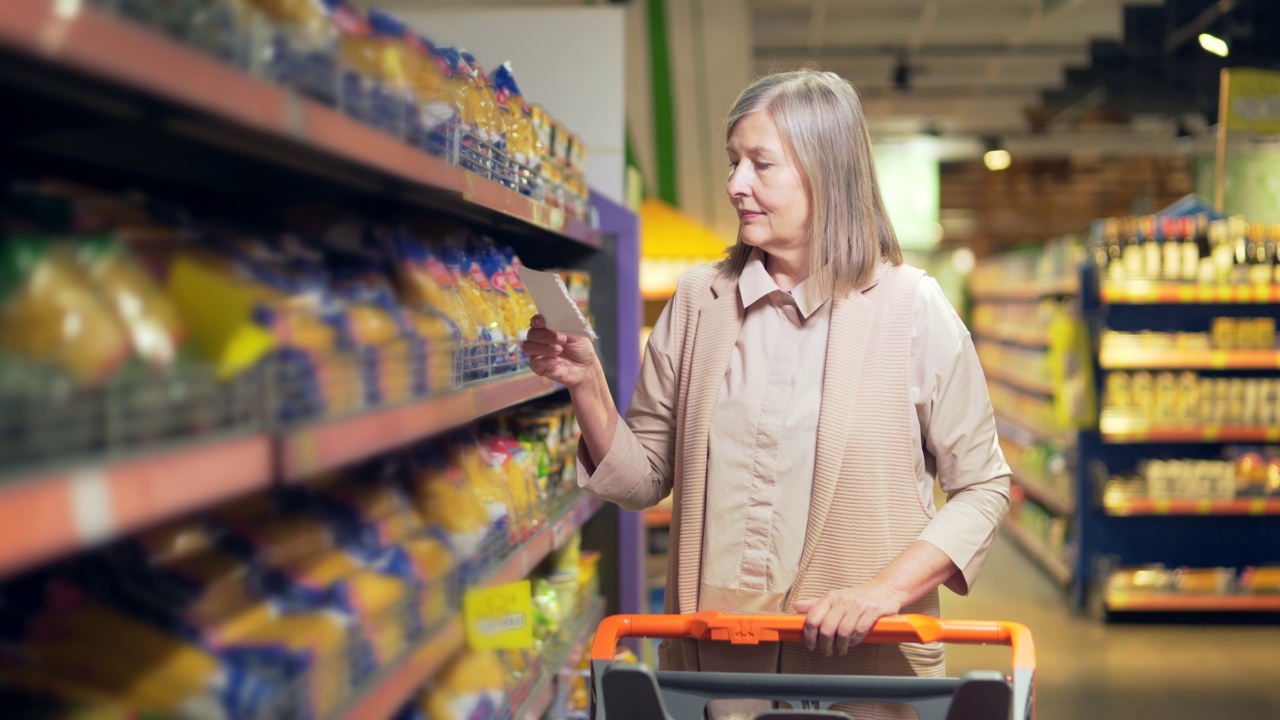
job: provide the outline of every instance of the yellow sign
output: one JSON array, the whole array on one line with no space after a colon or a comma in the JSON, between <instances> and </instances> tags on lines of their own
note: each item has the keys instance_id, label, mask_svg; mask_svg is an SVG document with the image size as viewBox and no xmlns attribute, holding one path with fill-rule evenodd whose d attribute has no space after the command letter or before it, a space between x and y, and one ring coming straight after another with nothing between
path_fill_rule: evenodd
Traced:
<instances>
[{"instance_id":1,"label":"yellow sign","mask_svg":"<svg viewBox=\"0 0 1280 720\"><path fill-rule=\"evenodd\" d=\"M1226 86L1224 94L1223 122L1228 131L1241 131L1266 134L1280 134L1280 72L1248 68L1234 68L1226 71Z\"/></svg>"},{"instance_id":2,"label":"yellow sign","mask_svg":"<svg viewBox=\"0 0 1280 720\"><path fill-rule=\"evenodd\" d=\"M520 649L533 647L533 609L531 583L527 580L491 588L479 588L468 591L464 597L463 607L468 645L475 649Z\"/></svg>"}]
</instances>

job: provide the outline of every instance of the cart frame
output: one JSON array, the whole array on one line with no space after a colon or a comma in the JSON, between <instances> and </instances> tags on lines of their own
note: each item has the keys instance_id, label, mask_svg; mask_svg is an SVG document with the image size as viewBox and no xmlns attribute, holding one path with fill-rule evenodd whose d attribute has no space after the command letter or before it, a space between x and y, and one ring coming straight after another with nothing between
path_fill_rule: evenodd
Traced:
<instances>
[{"instance_id":1,"label":"cart frame","mask_svg":"<svg viewBox=\"0 0 1280 720\"><path fill-rule=\"evenodd\" d=\"M653 672L645 666L613 661L619 639L631 637L717 641L750 646L765 642L803 642L804 615L738 615L714 612L683 615L617 615L605 618L599 625L591 653L592 677L592 718L606 720L610 711L614 720L698 720L709 700L760 696L788 703L794 708L821 713L842 702L888 702L912 705L922 720L1034 720L1035 654L1030 630L1021 624L1003 621L947 620L921 615L898 615L881 618L862 642L885 643L948 643L1010 646L1012 653L1012 676L993 671L978 671L956 678L686 672L668 671Z\"/></svg>"}]
</instances>

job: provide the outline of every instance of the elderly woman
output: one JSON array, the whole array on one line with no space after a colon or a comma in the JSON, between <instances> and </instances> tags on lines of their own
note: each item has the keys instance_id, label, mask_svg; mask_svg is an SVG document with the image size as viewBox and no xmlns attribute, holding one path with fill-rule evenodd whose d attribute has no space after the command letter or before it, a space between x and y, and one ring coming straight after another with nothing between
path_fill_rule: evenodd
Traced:
<instances>
[{"instance_id":1,"label":"elderly woman","mask_svg":"<svg viewBox=\"0 0 1280 720\"><path fill-rule=\"evenodd\" d=\"M663 669L937 676L944 672L940 645L858 645L880 616L904 612L939 614L939 585L965 595L973 583L1008 504L1008 469L999 448L989 396L970 336L934 280L905 264L879 192L864 115L852 85L832 73L805 70L764 76L741 93L727 121L728 197L740 216L739 239L725 260L687 271L653 330L628 416L621 420L590 342L546 329L536 317L524 348L535 372L567 386L583 432L579 485L631 511L646 508L675 492L666 611L804 612L806 646L725 647L692 641L670 641L660 646ZM949 498L940 510L932 502L935 479ZM854 713L893 717L889 708L860 708Z\"/></svg>"}]
</instances>

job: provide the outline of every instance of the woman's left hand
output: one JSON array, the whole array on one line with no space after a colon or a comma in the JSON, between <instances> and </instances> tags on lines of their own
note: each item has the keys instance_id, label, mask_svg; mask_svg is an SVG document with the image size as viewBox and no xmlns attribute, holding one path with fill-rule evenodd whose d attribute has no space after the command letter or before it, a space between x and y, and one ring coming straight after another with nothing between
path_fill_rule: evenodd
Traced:
<instances>
[{"instance_id":1,"label":"woman's left hand","mask_svg":"<svg viewBox=\"0 0 1280 720\"><path fill-rule=\"evenodd\" d=\"M850 647L861 642L881 617L898 613L902 603L892 593L873 584L858 587L834 590L815 600L800 600L795 602L794 607L797 612L805 613L804 637L806 646L811 650L818 650L828 657L834 654L845 655Z\"/></svg>"}]
</instances>

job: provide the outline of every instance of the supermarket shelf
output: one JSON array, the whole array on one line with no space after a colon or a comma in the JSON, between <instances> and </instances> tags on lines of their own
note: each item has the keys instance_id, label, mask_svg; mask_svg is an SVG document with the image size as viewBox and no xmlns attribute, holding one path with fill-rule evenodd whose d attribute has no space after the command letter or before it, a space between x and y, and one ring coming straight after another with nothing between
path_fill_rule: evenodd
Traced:
<instances>
[{"instance_id":1,"label":"supermarket shelf","mask_svg":"<svg viewBox=\"0 0 1280 720\"><path fill-rule=\"evenodd\" d=\"M265 435L254 435L192 445L58 472L11 479L0 485L0 527L14 529L0 546L0 574L9 574L80 548L88 547L142 528L152 522L175 517L269 485L273 476L271 439Z\"/></svg>"},{"instance_id":2,"label":"supermarket shelf","mask_svg":"<svg viewBox=\"0 0 1280 720\"><path fill-rule=\"evenodd\" d=\"M425 438L492 413L556 391L560 385L535 375L525 374L472 387L444 396L340 419L323 421L288 433L280 439L280 465L283 478L296 480L380 454L390 449Z\"/></svg>"},{"instance_id":3,"label":"supermarket shelf","mask_svg":"<svg viewBox=\"0 0 1280 720\"><path fill-rule=\"evenodd\" d=\"M495 585L513 582L523 579L545 558L563 545L572 533L583 525L597 513L603 505L603 501L594 496L586 495L558 519L539 531L514 554L489 576L488 583Z\"/></svg>"},{"instance_id":4,"label":"supermarket shelf","mask_svg":"<svg viewBox=\"0 0 1280 720\"><path fill-rule=\"evenodd\" d=\"M1018 390L1043 395L1051 396L1055 395L1056 391L1052 383L1038 378L1030 378L1022 376L1017 373L994 368L984 368L984 372L988 380L996 381Z\"/></svg>"},{"instance_id":5,"label":"supermarket shelf","mask_svg":"<svg viewBox=\"0 0 1280 720\"><path fill-rule=\"evenodd\" d=\"M984 330L975 330L974 335L978 341L984 340L1035 348L1048 348L1050 343L1048 335L1042 330L1018 331L1006 328L992 328Z\"/></svg>"},{"instance_id":6,"label":"supermarket shelf","mask_svg":"<svg viewBox=\"0 0 1280 720\"><path fill-rule=\"evenodd\" d=\"M1104 337L1099 356L1100 368L1107 370L1139 369L1148 370L1210 369L1215 370L1271 370L1280 369L1280 350L1216 350L1208 349L1192 351L1110 347Z\"/></svg>"},{"instance_id":7,"label":"supermarket shelf","mask_svg":"<svg viewBox=\"0 0 1280 720\"><path fill-rule=\"evenodd\" d=\"M1043 567L1050 576L1061 585L1066 586L1071 582L1072 572L1063 560L1052 555L1042 542L1017 525L1016 521L1007 516L1002 523L1002 530L1034 560Z\"/></svg>"},{"instance_id":8,"label":"supermarket shelf","mask_svg":"<svg viewBox=\"0 0 1280 720\"><path fill-rule=\"evenodd\" d=\"M1263 516L1280 515L1280 498L1266 498L1262 497L1227 499L1185 499L1104 497L1104 508L1107 514L1113 516L1178 516L1195 515L1218 516Z\"/></svg>"},{"instance_id":9,"label":"supermarket shelf","mask_svg":"<svg viewBox=\"0 0 1280 720\"><path fill-rule=\"evenodd\" d=\"M1226 593L1222 594L1206 593L1188 593L1149 591L1112 590L1106 593L1104 600L1107 610L1111 612L1280 612L1280 593Z\"/></svg>"},{"instance_id":10,"label":"supermarket shelf","mask_svg":"<svg viewBox=\"0 0 1280 720\"><path fill-rule=\"evenodd\" d=\"M201 52L91 6L74 4L74 12L66 12L70 4L56 0L30 0L12 5L0 17L0 48L40 63L49 63L101 83L110 83L258 135L273 138L281 146L265 156L280 164L311 166L319 175L342 176L344 167L337 160L356 164L386 178L408 182L419 191L442 192L448 197L431 201L453 211L492 213L517 220L593 248L602 248L601 233L555 209L420 151L340 113L286 89L249 76ZM282 159L282 152L299 150L310 153L323 162L295 163Z\"/></svg>"},{"instance_id":11,"label":"supermarket shelf","mask_svg":"<svg viewBox=\"0 0 1280 720\"><path fill-rule=\"evenodd\" d=\"M587 646L588 640L595 631L605 614L605 601L601 598L596 598L584 615L585 619L567 646L567 651L549 663L552 672L543 675L537 687L522 707L514 712L511 720L542 720L555 702L559 684L557 678L562 670L576 666Z\"/></svg>"},{"instance_id":12,"label":"supermarket shelf","mask_svg":"<svg viewBox=\"0 0 1280 720\"><path fill-rule=\"evenodd\" d=\"M972 289L972 298L977 301L992 300L1037 300L1042 298L1069 295L1075 295L1078 291L1078 281L1072 277L1048 283L1027 283L1007 285L994 288Z\"/></svg>"},{"instance_id":13,"label":"supermarket shelf","mask_svg":"<svg viewBox=\"0 0 1280 720\"><path fill-rule=\"evenodd\" d=\"M648 509L643 511L644 522L647 527L670 527L672 520L673 511L670 504L665 503Z\"/></svg>"},{"instance_id":14,"label":"supermarket shelf","mask_svg":"<svg viewBox=\"0 0 1280 720\"><path fill-rule=\"evenodd\" d=\"M461 618L453 618L405 659L386 670L371 688L335 717L345 720L366 720L392 717L430 677L463 647L465 635ZM564 543L570 533L590 519L603 503L596 498L588 496L579 500L577 504L549 527L545 528L493 572L486 581L490 585L500 585L524 578L544 558Z\"/></svg>"},{"instance_id":15,"label":"supermarket shelf","mask_svg":"<svg viewBox=\"0 0 1280 720\"><path fill-rule=\"evenodd\" d=\"M997 423L1004 426L997 429L1003 434L1009 434L1022 445L1027 445L1037 442L1051 442L1064 449L1075 446L1075 439L1073 434L1065 431L1047 429L1032 421L1027 419L996 408Z\"/></svg>"},{"instance_id":16,"label":"supermarket shelf","mask_svg":"<svg viewBox=\"0 0 1280 720\"><path fill-rule=\"evenodd\" d=\"M1251 443L1280 443L1280 426L1265 427L1249 426L1217 425L1176 426L1144 425L1119 421L1108 421L1104 416L1101 435L1103 442L1122 444L1129 443L1211 443L1228 442Z\"/></svg>"},{"instance_id":17,"label":"supermarket shelf","mask_svg":"<svg viewBox=\"0 0 1280 720\"><path fill-rule=\"evenodd\" d=\"M1021 472L1014 463L1008 463L1013 471L1011 478L1013 483L1021 487L1029 498L1058 516L1069 516L1074 513L1075 503L1072 498L1062 496L1061 494L1041 484L1027 478L1027 475Z\"/></svg>"},{"instance_id":18,"label":"supermarket shelf","mask_svg":"<svg viewBox=\"0 0 1280 720\"><path fill-rule=\"evenodd\" d=\"M1280 286L1270 285L1205 285L1147 281L1132 281L1121 283L1106 283L1101 288L1102 301L1113 304L1267 304L1280 302Z\"/></svg>"}]
</instances>

